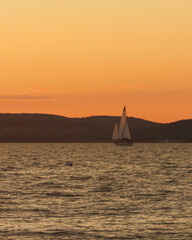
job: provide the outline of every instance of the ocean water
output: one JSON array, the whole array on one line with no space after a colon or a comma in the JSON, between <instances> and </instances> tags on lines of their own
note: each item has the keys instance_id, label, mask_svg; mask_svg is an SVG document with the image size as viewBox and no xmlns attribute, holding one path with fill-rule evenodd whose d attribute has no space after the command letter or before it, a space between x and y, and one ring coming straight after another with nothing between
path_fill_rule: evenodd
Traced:
<instances>
[{"instance_id":1,"label":"ocean water","mask_svg":"<svg viewBox=\"0 0 192 240\"><path fill-rule=\"evenodd\" d=\"M185 239L192 239L192 144L167 143L157 144L135 144L131 147L118 147L110 143L62 144L26 144L0 144L0 239L27 240L35 240L44 239L48 240L63 239L140 239ZM74 165L70 167L65 165L65 161L72 161Z\"/></svg>"}]
</instances>

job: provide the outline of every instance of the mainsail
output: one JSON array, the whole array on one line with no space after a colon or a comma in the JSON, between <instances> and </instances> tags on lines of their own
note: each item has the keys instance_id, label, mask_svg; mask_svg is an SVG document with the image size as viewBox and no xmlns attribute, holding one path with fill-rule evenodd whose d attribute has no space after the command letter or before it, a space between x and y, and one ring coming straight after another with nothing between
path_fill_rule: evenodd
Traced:
<instances>
[{"instance_id":1,"label":"mainsail","mask_svg":"<svg viewBox=\"0 0 192 240\"><path fill-rule=\"evenodd\" d=\"M126 121L126 112L125 105L124 107L121 119L122 131L124 129Z\"/></svg>"},{"instance_id":2,"label":"mainsail","mask_svg":"<svg viewBox=\"0 0 192 240\"><path fill-rule=\"evenodd\" d=\"M131 139L129 140L133 139L131 137L130 131L128 125L128 124L126 121L123 131L123 139Z\"/></svg>"},{"instance_id":3,"label":"mainsail","mask_svg":"<svg viewBox=\"0 0 192 240\"><path fill-rule=\"evenodd\" d=\"M124 107L121 119L119 126L119 137L117 138L122 139L131 139L131 136L128 124L126 118L126 110L125 105Z\"/></svg>"},{"instance_id":4,"label":"mainsail","mask_svg":"<svg viewBox=\"0 0 192 240\"><path fill-rule=\"evenodd\" d=\"M120 120L119 128L118 137L118 139L122 139L123 137L123 133L122 135L123 131L122 125Z\"/></svg>"}]
</instances>

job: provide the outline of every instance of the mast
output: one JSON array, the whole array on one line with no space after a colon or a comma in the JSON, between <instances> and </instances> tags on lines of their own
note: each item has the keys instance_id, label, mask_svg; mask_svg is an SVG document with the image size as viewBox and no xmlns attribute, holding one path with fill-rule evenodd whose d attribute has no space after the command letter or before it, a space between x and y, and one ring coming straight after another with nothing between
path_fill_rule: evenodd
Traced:
<instances>
[{"instance_id":1,"label":"mast","mask_svg":"<svg viewBox=\"0 0 192 240\"><path fill-rule=\"evenodd\" d=\"M124 107L121 119L122 131L124 129L126 121L126 108L124 105Z\"/></svg>"},{"instance_id":2,"label":"mast","mask_svg":"<svg viewBox=\"0 0 192 240\"><path fill-rule=\"evenodd\" d=\"M125 105L123 111L122 116L120 121L119 130L119 139L127 139L131 140L132 139L129 127L126 116L126 109Z\"/></svg>"},{"instance_id":3,"label":"mast","mask_svg":"<svg viewBox=\"0 0 192 240\"><path fill-rule=\"evenodd\" d=\"M119 126L119 139L123 139L124 137L123 138L123 133L126 122L126 110L125 105L123 111Z\"/></svg>"}]
</instances>

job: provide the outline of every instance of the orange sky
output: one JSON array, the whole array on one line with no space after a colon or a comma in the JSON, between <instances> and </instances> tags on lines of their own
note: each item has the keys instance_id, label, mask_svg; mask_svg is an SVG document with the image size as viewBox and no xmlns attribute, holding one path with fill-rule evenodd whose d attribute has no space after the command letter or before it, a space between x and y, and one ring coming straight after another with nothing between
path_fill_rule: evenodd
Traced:
<instances>
[{"instance_id":1,"label":"orange sky","mask_svg":"<svg viewBox=\"0 0 192 240\"><path fill-rule=\"evenodd\" d=\"M58 114L70 117L80 117L94 115L121 115L123 104L127 106L127 115L160 122L169 122L192 117L192 0L186 0L67 0L0 0L0 112L19 113L23 112L48 113Z\"/></svg>"}]
</instances>

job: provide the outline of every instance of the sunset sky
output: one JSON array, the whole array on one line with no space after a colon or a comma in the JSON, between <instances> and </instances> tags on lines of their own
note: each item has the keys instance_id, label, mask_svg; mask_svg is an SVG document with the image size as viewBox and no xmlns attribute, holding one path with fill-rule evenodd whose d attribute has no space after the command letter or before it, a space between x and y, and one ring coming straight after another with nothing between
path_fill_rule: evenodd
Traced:
<instances>
[{"instance_id":1,"label":"sunset sky","mask_svg":"<svg viewBox=\"0 0 192 240\"><path fill-rule=\"evenodd\" d=\"M0 113L44 113L57 114L69 117L84 117L94 115L121 115L124 103L126 105L128 115L158 122L169 122L183 119L192 118L192 0L187 0L0 0Z\"/></svg>"}]
</instances>

